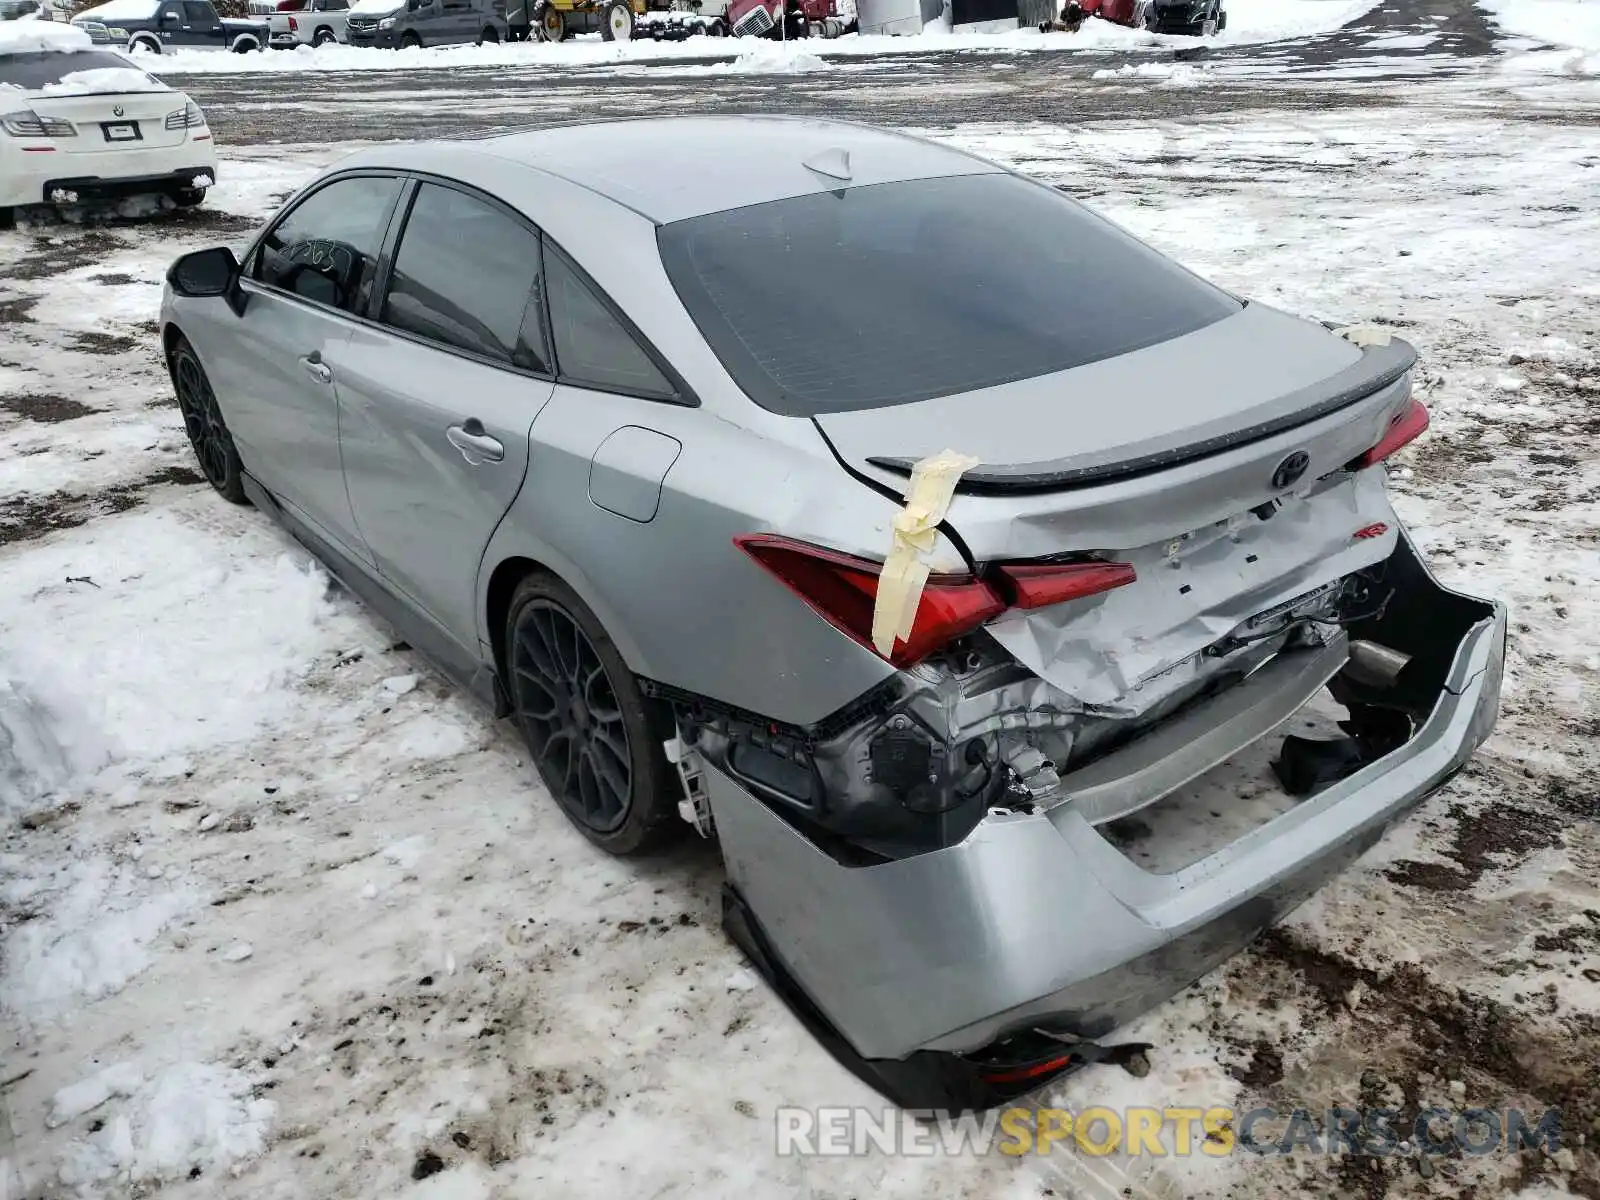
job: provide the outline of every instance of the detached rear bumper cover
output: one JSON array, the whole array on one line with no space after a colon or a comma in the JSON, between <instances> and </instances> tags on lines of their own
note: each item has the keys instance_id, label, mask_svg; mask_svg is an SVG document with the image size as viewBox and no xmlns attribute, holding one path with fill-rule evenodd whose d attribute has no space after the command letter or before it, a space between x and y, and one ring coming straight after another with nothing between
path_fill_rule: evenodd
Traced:
<instances>
[{"instance_id":1,"label":"detached rear bumper cover","mask_svg":"<svg viewBox=\"0 0 1600 1200\"><path fill-rule=\"evenodd\" d=\"M920 1050L970 1054L1016 1031L1039 1027L1095 1038L1150 1009L1231 956L1375 842L1390 824L1457 772L1491 730L1497 715L1507 621L1504 606L1450 592L1434 582L1403 535L1388 565L1398 591L1383 631L1411 641L1433 697L1429 714L1407 743L1208 857L1172 875L1149 874L1118 853L1069 802L1040 815L991 814L959 845L889 863L858 867L842 866L727 776L708 767L707 788L733 888L757 923L771 957L857 1054L868 1060L902 1060Z\"/></svg>"}]
</instances>

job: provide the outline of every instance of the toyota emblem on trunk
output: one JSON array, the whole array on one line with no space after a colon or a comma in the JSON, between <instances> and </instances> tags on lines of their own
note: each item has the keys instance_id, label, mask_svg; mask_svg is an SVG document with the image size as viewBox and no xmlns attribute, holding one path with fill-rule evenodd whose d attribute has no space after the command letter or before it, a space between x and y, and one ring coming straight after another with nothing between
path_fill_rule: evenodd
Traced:
<instances>
[{"instance_id":1,"label":"toyota emblem on trunk","mask_svg":"<svg viewBox=\"0 0 1600 1200\"><path fill-rule=\"evenodd\" d=\"M1284 489L1298 481L1308 468L1310 460L1308 454L1303 451L1296 451L1288 456L1278 464L1271 478L1271 486L1276 489Z\"/></svg>"}]
</instances>

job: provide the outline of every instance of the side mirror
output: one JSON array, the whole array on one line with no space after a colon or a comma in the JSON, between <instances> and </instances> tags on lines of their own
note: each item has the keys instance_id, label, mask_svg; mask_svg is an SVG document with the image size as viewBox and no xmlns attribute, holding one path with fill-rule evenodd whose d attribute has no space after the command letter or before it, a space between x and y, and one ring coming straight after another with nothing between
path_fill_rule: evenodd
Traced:
<instances>
[{"instance_id":1,"label":"side mirror","mask_svg":"<svg viewBox=\"0 0 1600 1200\"><path fill-rule=\"evenodd\" d=\"M167 282L176 295L193 298L224 297L236 314L243 315L246 297L239 287L240 265L232 249L224 246L191 252L177 259L168 271Z\"/></svg>"}]
</instances>

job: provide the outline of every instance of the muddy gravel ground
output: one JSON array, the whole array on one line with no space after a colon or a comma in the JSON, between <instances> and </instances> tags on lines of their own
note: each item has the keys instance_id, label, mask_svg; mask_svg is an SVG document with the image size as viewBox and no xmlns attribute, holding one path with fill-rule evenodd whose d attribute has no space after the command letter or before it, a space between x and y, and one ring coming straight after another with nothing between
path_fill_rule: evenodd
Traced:
<instances>
[{"instance_id":1,"label":"muddy gravel ground","mask_svg":"<svg viewBox=\"0 0 1600 1200\"><path fill-rule=\"evenodd\" d=\"M0 1133L25 1195L324 1196L716 1195L1545 1197L1600 1197L1600 315L1600 91L1526 47L1506 48L1477 9L1443 0L1398 0L1335 35L1194 57L929 53L786 77L495 69L196 76L181 81L210 112L225 162L207 208L135 219L39 220L0 241L0 664L55 725L60 776L6 807L0 885L7 1040ZM248 236L283 196L356 144L602 116L736 110L817 113L904 127L1006 160L1057 184L1227 287L1317 319L1384 324L1417 345L1433 427L1392 473L1398 507L1444 582L1509 603L1513 625L1500 727L1468 768L1342 877L1258 944L1125 1034L1157 1044L1148 1078L1093 1071L1039 1097L1053 1103L1329 1107L1562 1109L1561 1152L1419 1153L1042 1160L774 1159L770 1112L779 1105L876 1104L809 1041L717 932L718 863L700 847L639 869L605 861L566 828L532 780L513 735L450 689L255 513L222 505L195 472L156 347L159 283L175 253ZM89 1080L106 1099L78 1113L61 1091ZM1383 42L1421 29L1440 35L1413 52ZM177 1094L202 1097L201 1117L171 1118ZM1239 785L1215 777L1213 803Z\"/></svg>"}]
</instances>

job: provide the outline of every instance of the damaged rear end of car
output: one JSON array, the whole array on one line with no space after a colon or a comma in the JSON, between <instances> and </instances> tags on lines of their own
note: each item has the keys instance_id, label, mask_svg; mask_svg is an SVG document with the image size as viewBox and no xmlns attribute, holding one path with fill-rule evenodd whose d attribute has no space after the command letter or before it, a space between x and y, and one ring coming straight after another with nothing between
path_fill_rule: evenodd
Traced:
<instances>
[{"instance_id":1,"label":"damaged rear end of car","mask_svg":"<svg viewBox=\"0 0 1600 1200\"><path fill-rule=\"evenodd\" d=\"M1449 591L1432 578L1387 500L1383 462L1426 429L1428 413L1412 392L1413 348L1385 337L1352 340L1216 290L1056 194L1007 174L828 192L665 227L665 268L708 343L745 393L768 411L809 420L845 485L869 488L903 507L894 527L923 529L908 611L876 686L822 720L802 727L661 687L675 707L686 816L719 839L728 870L725 918L732 934L835 1055L896 1102L916 1108L986 1108L1116 1051L1095 1042L1227 959L1374 842L1390 824L1462 766L1495 722L1507 620L1502 606ZM888 533L866 531L848 548L754 527L730 545L841 636L871 650L881 590L901 592ZM765 300L774 277L833 314L806 339ZM932 506L915 481L942 451L960 458L960 474ZM1019 244L1016 218L975 235L976 211L1006 212L1053 236ZM913 243L962 227L929 255Z\"/></svg>"}]
</instances>

